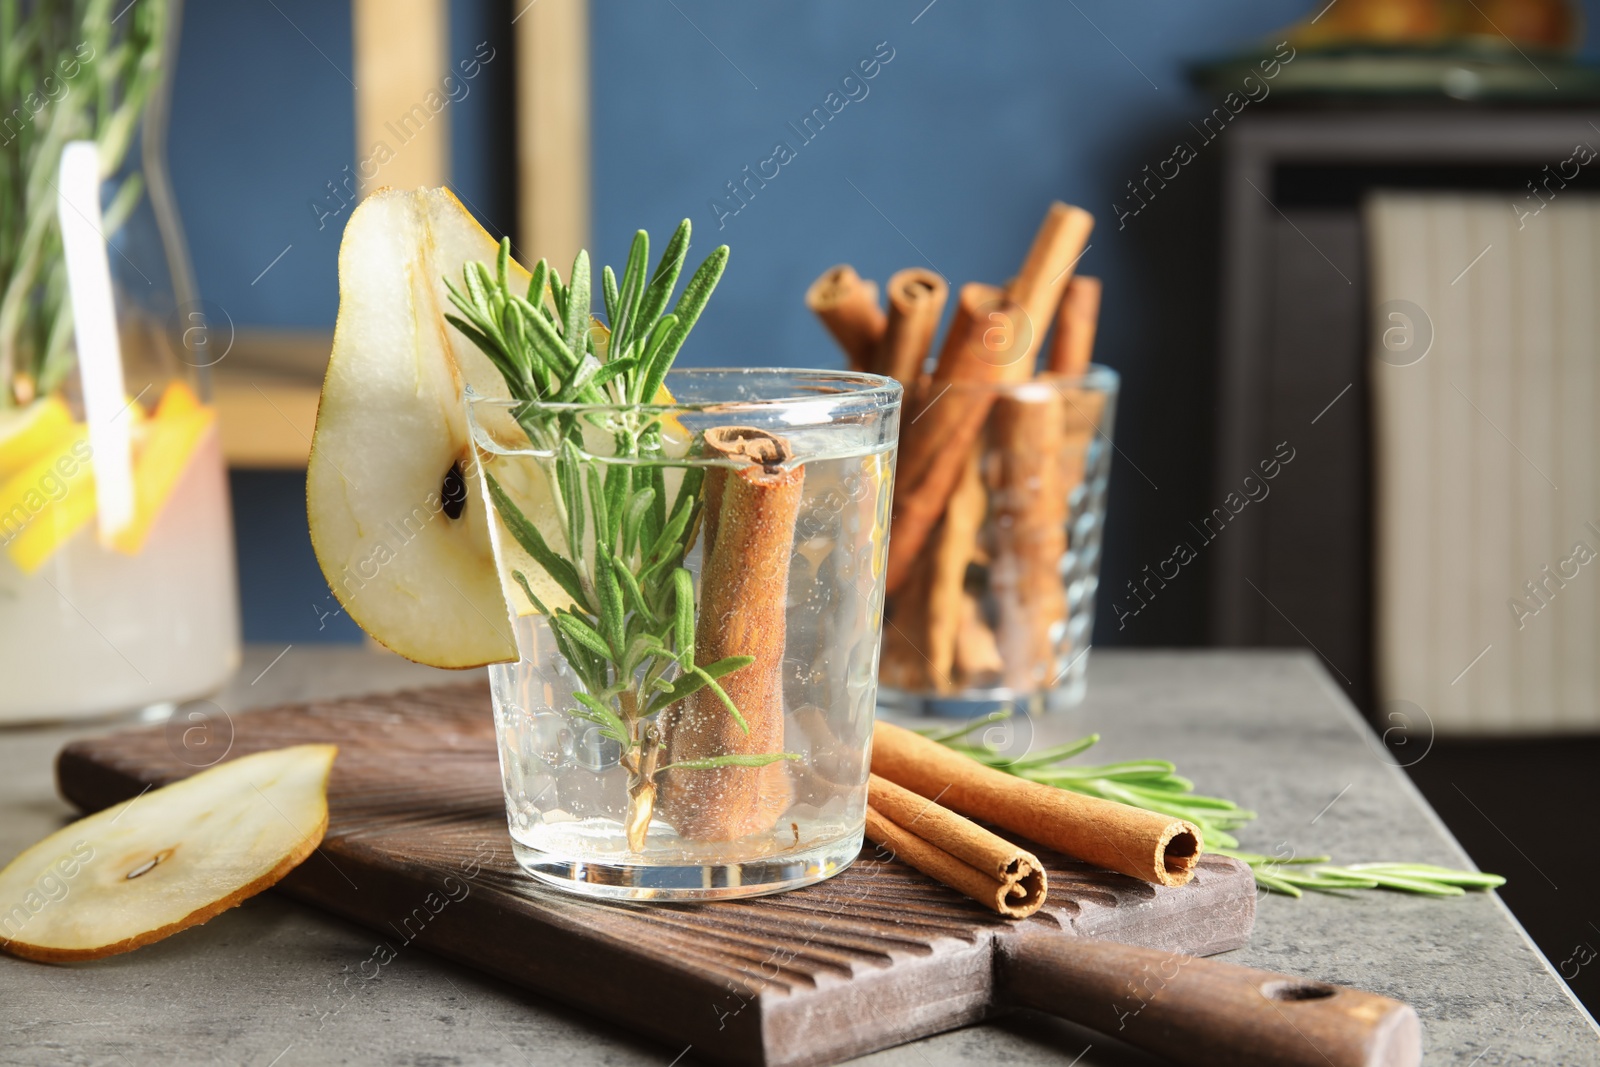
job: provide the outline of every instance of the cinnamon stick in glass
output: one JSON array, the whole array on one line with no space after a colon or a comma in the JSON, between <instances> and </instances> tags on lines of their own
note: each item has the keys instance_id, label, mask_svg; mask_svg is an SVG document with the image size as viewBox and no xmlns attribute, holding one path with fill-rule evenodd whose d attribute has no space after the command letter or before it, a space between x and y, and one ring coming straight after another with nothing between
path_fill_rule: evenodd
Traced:
<instances>
[{"instance_id":1,"label":"cinnamon stick in glass","mask_svg":"<svg viewBox=\"0 0 1600 1067\"><path fill-rule=\"evenodd\" d=\"M888 320L878 301L877 283L860 278L851 266L842 264L825 271L806 291L806 303L844 351L852 370L875 372L876 357L887 327Z\"/></svg>"},{"instance_id":2,"label":"cinnamon stick in glass","mask_svg":"<svg viewBox=\"0 0 1600 1067\"><path fill-rule=\"evenodd\" d=\"M922 268L908 268L892 275L887 286L888 313L886 330L873 368L875 372L896 378L909 392L920 378L948 297L948 283L936 272Z\"/></svg>"},{"instance_id":3,"label":"cinnamon stick in glass","mask_svg":"<svg viewBox=\"0 0 1600 1067\"><path fill-rule=\"evenodd\" d=\"M1063 295L1056 315L1055 328L1046 364L1049 374L1071 378L1080 377L1087 371L1092 359L1102 293L1101 281L1096 277L1077 275L1071 279Z\"/></svg>"},{"instance_id":4,"label":"cinnamon stick in glass","mask_svg":"<svg viewBox=\"0 0 1600 1067\"><path fill-rule=\"evenodd\" d=\"M963 593L955 653L955 678L959 686L974 688L991 688L999 685L1004 667L995 633L984 617L978 599L970 593Z\"/></svg>"},{"instance_id":5,"label":"cinnamon stick in glass","mask_svg":"<svg viewBox=\"0 0 1600 1067\"><path fill-rule=\"evenodd\" d=\"M871 772L925 797L938 797L941 804L967 816L1003 827L1030 840L1092 864L1152 883L1173 887L1188 883L1204 847L1200 829L1188 821L1030 781L1004 773L903 728L879 720L874 728Z\"/></svg>"},{"instance_id":6,"label":"cinnamon stick in glass","mask_svg":"<svg viewBox=\"0 0 1600 1067\"><path fill-rule=\"evenodd\" d=\"M961 383L1023 382L1033 377L1036 355L1093 226L1092 216L1081 208L1053 202L1018 273L1004 291L971 283L961 289L956 314L919 409L902 432L886 584L887 593L894 595L943 512L988 413L993 394L981 389L957 389Z\"/></svg>"},{"instance_id":7,"label":"cinnamon stick in glass","mask_svg":"<svg viewBox=\"0 0 1600 1067\"><path fill-rule=\"evenodd\" d=\"M1067 550L1068 495L1072 485L1068 469L1068 409L1065 399L1050 382L1040 381L1016 388L995 400L989 426L990 488L994 556L989 569L990 588L997 610L996 640L1003 663L1003 684L1022 693L1048 689L1058 676L1057 650L1067 618L1067 594L1060 567Z\"/></svg>"},{"instance_id":8,"label":"cinnamon stick in glass","mask_svg":"<svg viewBox=\"0 0 1600 1067\"><path fill-rule=\"evenodd\" d=\"M1021 307L1033 326L1037 341L1041 343L1068 286L1076 263L1085 251L1094 223L1093 216L1083 209L1057 201L1051 204L1020 270L1008 286L1008 296ZM1033 372L1030 362L1028 376Z\"/></svg>"},{"instance_id":9,"label":"cinnamon stick in glass","mask_svg":"<svg viewBox=\"0 0 1600 1067\"><path fill-rule=\"evenodd\" d=\"M954 669L960 630L966 574L987 509L987 496L979 470L978 455L971 453L960 481L949 502L944 520L929 541L919 566L924 573L904 587L893 603L889 618L896 640L885 643L883 679L900 688L953 692L959 685Z\"/></svg>"},{"instance_id":10,"label":"cinnamon stick in glass","mask_svg":"<svg viewBox=\"0 0 1600 1067\"><path fill-rule=\"evenodd\" d=\"M955 313L933 373L921 391L910 421L903 425L898 458L886 578L886 591L893 596L908 576L913 563L942 517L974 449L994 394L984 386L1017 373L1018 351L1030 343L1021 309L1007 299L1001 288L970 282L961 288Z\"/></svg>"},{"instance_id":11,"label":"cinnamon stick in glass","mask_svg":"<svg viewBox=\"0 0 1600 1067\"><path fill-rule=\"evenodd\" d=\"M703 522L704 554L695 645L695 662L705 665L730 656L754 656L754 663L723 676L719 683L749 726L746 734L709 686L699 690L661 714L665 748L662 766L716 756L774 754L784 749L782 668L786 635L785 612L790 561L804 478L804 466L784 466L794 458L787 439L750 426L707 429L704 436L707 455L727 460L733 466L709 470L705 478ZM772 828L794 796L786 760L760 766L665 770L660 786L659 813L685 838L726 841Z\"/></svg>"},{"instance_id":12,"label":"cinnamon stick in glass","mask_svg":"<svg viewBox=\"0 0 1600 1067\"><path fill-rule=\"evenodd\" d=\"M954 812L873 774L870 780L866 838L893 851L898 859L1000 914L1012 918L1026 918L1041 907L1047 896L1047 877L1044 867L1034 855Z\"/></svg>"}]
</instances>

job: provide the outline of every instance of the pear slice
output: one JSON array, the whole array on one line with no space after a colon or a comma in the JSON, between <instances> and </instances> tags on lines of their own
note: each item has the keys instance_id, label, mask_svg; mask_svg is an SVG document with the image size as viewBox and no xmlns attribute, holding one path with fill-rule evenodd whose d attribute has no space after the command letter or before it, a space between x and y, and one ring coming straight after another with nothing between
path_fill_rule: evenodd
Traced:
<instances>
[{"instance_id":1,"label":"pear slice","mask_svg":"<svg viewBox=\"0 0 1600 1067\"><path fill-rule=\"evenodd\" d=\"M504 382L495 367L444 319L450 306L444 278L459 280L468 261L494 262L499 246L447 190L403 192L386 189L373 193L353 212L344 232L339 256L340 306L307 471L307 510L312 543L327 581L348 614L375 640L409 659L438 667L463 669L517 658L510 617L491 549L488 518L473 456L462 398L468 383L480 396L506 397ZM513 263L513 275L526 286L528 273Z\"/></svg>"},{"instance_id":2,"label":"pear slice","mask_svg":"<svg viewBox=\"0 0 1600 1067\"><path fill-rule=\"evenodd\" d=\"M321 843L328 819L326 788L337 746L309 744L258 753L229 761L73 823L26 850L0 872L0 949L20 957L49 962L89 960L126 952L204 922L278 882Z\"/></svg>"}]
</instances>

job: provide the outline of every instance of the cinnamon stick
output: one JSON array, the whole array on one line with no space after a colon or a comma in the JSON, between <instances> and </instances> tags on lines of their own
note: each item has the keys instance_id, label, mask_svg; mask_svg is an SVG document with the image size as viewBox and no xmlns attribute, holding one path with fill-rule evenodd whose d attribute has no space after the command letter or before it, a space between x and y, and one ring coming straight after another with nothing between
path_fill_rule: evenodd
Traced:
<instances>
[{"instance_id":1,"label":"cinnamon stick","mask_svg":"<svg viewBox=\"0 0 1600 1067\"><path fill-rule=\"evenodd\" d=\"M1008 287L1008 297L1023 309L1036 334L1036 340L1041 342L1069 284L1075 264L1083 253L1094 224L1093 216L1083 209L1057 201L1051 204L1020 270ZM1027 376L1031 376L1032 367L1030 362Z\"/></svg>"},{"instance_id":2,"label":"cinnamon stick","mask_svg":"<svg viewBox=\"0 0 1600 1067\"><path fill-rule=\"evenodd\" d=\"M997 611L996 634L1006 686L1021 693L1049 689L1058 674L1057 660L1067 621L1067 595L1060 567L1067 550L1068 495L1070 491L1066 400L1049 382L1022 385L995 400L989 431L994 554L988 573Z\"/></svg>"},{"instance_id":3,"label":"cinnamon stick","mask_svg":"<svg viewBox=\"0 0 1600 1067\"><path fill-rule=\"evenodd\" d=\"M1081 377L1091 364L1102 293L1101 281L1096 277L1079 275L1070 280L1056 314L1055 328L1047 361L1049 374L1071 378Z\"/></svg>"},{"instance_id":4,"label":"cinnamon stick","mask_svg":"<svg viewBox=\"0 0 1600 1067\"><path fill-rule=\"evenodd\" d=\"M1000 683L1005 664L1000 653L995 633L983 616L979 602L971 593L964 593L957 630L954 676L959 686L973 688L990 688Z\"/></svg>"},{"instance_id":5,"label":"cinnamon stick","mask_svg":"<svg viewBox=\"0 0 1600 1067\"><path fill-rule=\"evenodd\" d=\"M910 421L904 424L899 449L885 589L893 596L908 575L911 565L940 519L975 447L993 396L986 386L1016 372L1017 352L1028 343L1022 313L997 287L968 282L959 292L957 308L937 363Z\"/></svg>"},{"instance_id":6,"label":"cinnamon stick","mask_svg":"<svg viewBox=\"0 0 1600 1067\"><path fill-rule=\"evenodd\" d=\"M896 857L1003 916L1024 919L1038 910L1047 898L1047 875L1037 857L961 816L874 774L870 779L866 838L893 851Z\"/></svg>"},{"instance_id":7,"label":"cinnamon stick","mask_svg":"<svg viewBox=\"0 0 1600 1067\"><path fill-rule=\"evenodd\" d=\"M884 647L890 683L902 688L950 692L958 688L954 669L960 629L961 607L968 565L976 551L977 537L987 510L987 496L979 470L978 456L973 452L950 500L944 520L928 543L921 566L925 567L924 579L906 586L893 602L889 617L902 639Z\"/></svg>"},{"instance_id":8,"label":"cinnamon stick","mask_svg":"<svg viewBox=\"0 0 1600 1067\"><path fill-rule=\"evenodd\" d=\"M729 840L770 829L790 804L793 793L786 761L756 767L670 768L671 764L725 755L752 755L781 753L784 739L782 669L786 638L785 614L789 567L804 478L803 466L785 466L794 456L787 439L749 426L708 429L704 435L707 454L737 465L710 470L705 478L703 516L704 558L695 645L696 663L708 664L730 656L753 655L754 663L721 677L720 684L749 726L745 733L710 687L703 688L662 713L665 753L658 811L684 838Z\"/></svg>"},{"instance_id":9,"label":"cinnamon stick","mask_svg":"<svg viewBox=\"0 0 1600 1067\"><path fill-rule=\"evenodd\" d=\"M880 686L892 687L906 692L941 691L954 681L943 682L935 676L927 651L931 643L926 606L934 568L930 558L916 563L915 570L886 608L878 674Z\"/></svg>"},{"instance_id":10,"label":"cinnamon stick","mask_svg":"<svg viewBox=\"0 0 1600 1067\"><path fill-rule=\"evenodd\" d=\"M878 303L877 283L861 279L850 265L842 264L825 271L809 288L805 296L806 304L820 320L844 351L852 371L875 371L876 356L889 321Z\"/></svg>"},{"instance_id":11,"label":"cinnamon stick","mask_svg":"<svg viewBox=\"0 0 1600 1067\"><path fill-rule=\"evenodd\" d=\"M1083 209L1053 202L1018 273L1004 291L971 283L961 289L956 312L922 405L902 432L886 587L890 594L895 593L947 504L969 451L974 445L989 410L993 394L981 388L956 388L961 383L1023 382L1033 377L1035 360L1050 320L1069 282L1073 266L1085 248L1094 218Z\"/></svg>"},{"instance_id":12,"label":"cinnamon stick","mask_svg":"<svg viewBox=\"0 0 1600 1067\"><path fill-rule=\"evenodd\" d=\"M1159 885L1176 886L1188 883L1204 847L1201 833L1194 823L1022 779L988 767L910 731L879 720L875 725L871 772L923 796L935 797L954 811L1003 827L1038 843L1096 865Z\"/></svg>"},{"instance_id":13,"label":"cinnamon stick","mask_svg":"<svg viewBox=\"0 0 1600 1067\"><path fill-rule=\"evenodd\" d=\"M891 275L887 288L888 314L886 330L873 369L878 373L894 377L908 390L912 389L922 374L948 295L948 283L936 272L922 268L908 268Z\"/></svg>"}]
</instances>

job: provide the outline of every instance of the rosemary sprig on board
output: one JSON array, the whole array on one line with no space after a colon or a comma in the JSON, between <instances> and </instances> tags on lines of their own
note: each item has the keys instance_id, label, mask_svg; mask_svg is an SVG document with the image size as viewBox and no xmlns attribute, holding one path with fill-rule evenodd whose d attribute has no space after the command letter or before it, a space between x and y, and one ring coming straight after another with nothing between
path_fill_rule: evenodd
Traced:
<instances>
[{"instance_id":1,"label":"rosemary sprig on board","mask_svg":"<svg viewBox=\"0 0 1600 1067\"><path fill-rule=\"evenodd\" d=\"M950 730L923 731L928 737L996 769L1030 780L1186 819L1201 828L1207 851L1239 859L1250 867L1259 887L1296 898L1306 889L1323 892L1382 888L1433 896L1457 896L1469 889L1490 889L1505 884L1502 876L1417 863L1366 863L1334 866L1328 856L1284 857L1241 851L1231 831L1252 822L1258 815L1228 800L1194 793L1194 783L1177 773L1174 764L1163 760L1136 760L1093 766L1068 765L1066 761L1087 751L1100 741L1098 733L1014 759L992 747L967 741L974 733L1008 719L1012 712L1001 710Z\"/></svg>"},{"instance_id":2,"label":"rosemary sprig on board","mask_svg":"<svg viewBox=\"0 0 1600 1067\"><path fill-rule=\"evenodd\" d=\"M749 727L717 680L754 662L751 656L731 656L706 664L695 660L695 592L693 575L682 563L695 537L704 471L667 454L660 415L644 407L657 401L665 376L723 273L729 249L720 246L697 268L670 312L666 311L689 249L690 222L684 219L648 277L649 235L637 232L620 282L609 266L603 272L601 290L610 331L594 326L588 253L579 252L566 283L543 259L534 268L525 294L511 286L509 240L502 243L495 270L476 262L465 269L462 288L446 282L459 314L446 317L496 365L518 405L516 416L535 451L551 457L548 482L560 543L553 547L492 474L485 472L487 491L508 532L572 601L552 608L536 595L525 573L512 575L536 610L546 618L559 650L582 683L569 713L592 723L619 745L635 802L627 823L642 837L653 801L662 739L653 720L663 709L709 687L742 729ZM712 756L679 767L760 766L794 754ZM586 451L585 428L610 434L613 451L602 460ZM668 468L682 472L679 484L669 493Z\"/></svg>"}]
</instances>

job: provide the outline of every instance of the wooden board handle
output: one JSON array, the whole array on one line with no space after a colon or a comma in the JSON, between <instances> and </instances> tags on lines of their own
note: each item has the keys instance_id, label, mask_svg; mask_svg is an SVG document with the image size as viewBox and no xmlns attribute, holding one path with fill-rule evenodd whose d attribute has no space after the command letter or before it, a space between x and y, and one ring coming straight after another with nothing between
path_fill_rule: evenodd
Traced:
<instances>
[{"instance_id":1,"label":"wooden board handle","mask_svg":"<svg viewBox=\"0 0 1600 1067\"><path fill-rule=\"evenodd\" d=\"M1372 993L1181 954L1100 941L1063 939L1056 933L1023 927L1004 943L999 984L1012 1005L1045 1011L1188 1065L1278 1065L1282 1067L1413 1067L1421 1062L1420 1022L1410 1006Z\"/></svg>"}]
</instances>

